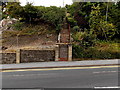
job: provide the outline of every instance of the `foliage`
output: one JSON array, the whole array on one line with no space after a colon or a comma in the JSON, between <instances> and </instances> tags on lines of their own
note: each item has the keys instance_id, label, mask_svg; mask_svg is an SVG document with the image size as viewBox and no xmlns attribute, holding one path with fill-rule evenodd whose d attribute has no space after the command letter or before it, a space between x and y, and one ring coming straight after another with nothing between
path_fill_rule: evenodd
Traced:
<instances>
[{"instance_id":1,"label":"foliage","mask_svg":"<svg viewBox=\"0 0 120 90\"><path fill-rule=\"evenodd\" d=\"M114 36L116 32L116 28L115 27L112 23L108 23L105 19L105 18L106 17L101 15L100 7L98 4L97 6L93 6L92 9L90 16L90 21L89 19L90 27L90 33L95 35L97 39L98 38L103 40L106 39L112 39L110 38Z\"/></svg>"},{"instance_id":2,"label":"foliage","mask_svg":"<svg viewBox=\"0 0 120 90\"><path fill-rule=\"evenodd\" d=\"M92 33L92 31L96 31L93 33L97 34L96 37L100 39L110 39L116 37L118 38L119 37L120 29L120 23L119 25L120 20L119 19L120 15L119 11L120 13L120 3L119 5L120 1L119 3L118 1L116 5L114 2L78 2L80 3L76 2L71 5L66 5L67 10L70 14L70 18L73 18L72 23L70 23L71 25L72 26L70 27L79 26L82 31L87 28L89 30L90 28ZM96 12L96 18L94 14L94 17L91 17L93 13L95 14ZM78 24L73 23L75 20L77 23ZM97 23L92 23L95 22ZM94 29L96 30L91 30ZM107 9L108 7L108 11ZM97 14L98 12L98 16Z\"/></svg>"},{"instance_id":3,"label":"foliage","mask_svg":"<svg viewBox=\"0 0 120 90\"><path fill-rule=\"evenodd\" d=\"M73 58L83 58L84 56L84 48L78 45L73 44L72 46L73 50L72 52Z\"/></svg>"},{"instance_id":4,"label":"foliage","mask_svg":"<svg viewBox=\"0 0 120 90\"><path fill-rule=\"evenodd\" d=\"M76 2L71 5L66 5L67 10L70 14L70 15L74 20L75 21L76 21L78 26L82 29L83 29L87 28L88 30L89 26L88 23L90 11L91 11L91 7L92 3L88 2L78 2L80 3ZM74 23L73 24L74 26Z\"/></svg>"},{"instance_id":5,"label":"foliage","mask_svg":"<svg viewBox=\"0 0 120 90\"><path fill-rule=\"evenodd\" d=\"M19 21L15 23L10 26L15 30L19 30L18 31L22 30L23 26L24 28L24 23L23 22L19 22Z\"/></svg>"},{"instance_id":6,"label":"foliage","mask_svg":"<svg viewBox=\"0 0 120 90\"><path fill-rule=\"evenodd\" d=\"M27 3L24 7L20 6L20 3L18 2L8 2L8 3L6 7L7 11L6 9L6 14L7 14L12 18L20 19L25 22L30 23L34 22L36 19L40 18L41 14L42 13L38 13L38 9L33 6L32 3Z\"/></svg>"},{"instance_id":7,"label":"foliage","mask_svg":"<svg viewBox=\"0 0 120 90\"><path fill-rule=\"evenodd\" d=\"M0 21L2 18L2 10L0 5Z\"/></svg>"},{"instance_id":8,"label":"foliage","mask_svg":"<svg viewBox=\"0 0 120 90\"><path fill-rule=\"evenodd\" d=\"M102 39L108 39L114 36L116 34L115 32L117 27L117 32L119 33L120 31L119 26L119 1L116 5L113 3L99 3L81 2L77 3L77 2L70 5L66 5L67 11L69 14L69 16L67 18L70 25L73 30L78 30L79 28L84 31L85 28L90 29L91 33L95 34L97 38ZM27 3L24 7L19 5L21 4L17 2L9 2L6 7L7 9L6 14L8 14L12 17L19 19L28 23L35 23L37 21L48 23L50 24L48 25L53 25L56 29L58 31L62 28L63 20L63 19L65 16L65 8L57 7L53 6L49 7L39 6L33 6L32 3ZM109 9L108 16L108 21L106 21L106 8L108 4L108 11Z\"/></svg>"},{"instance_id":9,"label":"foliage","mask_svg":"<svg viewBox=\"0 0 120 90\"><path fill-rule=\"evenodd\" d=\"M90 59L88 60L93 59L117 59L115 58L119 59L120 57L120 43L117 43L113 41L107 41L107 42L104 40L97 40L96 44L94 46L86 48L82 47L79 45L73 44L73 58L77 58L81 59L85 58L83 59Z\"/></svg>"},{"instance_id":10,"label":"foliage","mask_svg":"<svg viewBox=\"0 0 120 90\"><path fill-rule=\"evenodd\" d=\"M119 19L120 15L120 12L119 14L120 10L120 0L119 3L118 1L116 5L114 4L110 6L108 7L110 7L108 15L109 15L108 19L110 23L111 22L116 26L117 32L115 36L113 37L118 38L119 38L120 32L120 17Z\"/></svg>"},{"instance_id":11,"label":"foliage","mask_svg":"<svg viewBox=\"0 0 120 90\"><path fill-rule=\"evenodd\" d=\"M24 14L23 18L24 18L26 22L30 22L31 23L35 21L35 19L40 18L41 14L40 12L38 15L38 9L33 6L32 3L27 3L24 7Z\"/></svg>"},{"instance_id":12,"label":"foliage","mask_svg":"<svg viewBox=\"0 0 120 90\"><path fill-rule=\"evenodd\" d=\"M80 31L80 30L79 26L74 26L73 29L75 31Z\"/></svg>"},{"instance_id":13,"label":"foliage","mask_svg":"<svg viewBox=\"0 0 120 90\"><path fill-rule=\"evenodd\" d=\"M94 46L94 45L96 41L95 37L93 36L95 35L92 35L89 33L85 31L83 32L78 32L75 34L73 36L74 41L78 43L78 45L82 46L80 47L89 48L90 46Z\"/></svg>"},{"instance_id":14,"label":"foliage","mask_svg":"<svg viewBox=\"0 0 120 90\"><path fill-rule=\"evenodd\" d=\"M59 32L61 30L63 22L63 20L65 17L65 8L58 7L54 6L47 7L41 6L37 6L37 10L38 9L41 14L42 12L42 15L40 19L44 22L47 23L56 28L56 31Z\"/></svg>"},{"instance_id":15,"label":"foliage","mask_svg":"<svg viewBox=\"0 0 120 90\"><path fill-rule=\"evenodd\" d=\"M49 23L55 26L57 30L61 29L62 23L63 23L63 19L65 16L65 9L60 7L52 6L50 7L38 7L39 11L43 12L42 13L42 15L41 19L48 23Z\"/></svg>"},{"instance_id":16,"label":"foliage","mask_svg":"<svg viewBox=\"0 0 120 90\"><path fill-rule=\"evenodd\" d=\"M21 7L19 2L8 2L7 4L5 13L11 17L11 18L15 18L18 19L24 15L24 11L22 5Z\"/></svg>"},{"instance_id":17,"label":"foliage","mask_svg":"<svg viewBox=\"0 0 120 90\"><path fill-rule=\"evenodd\" d=\"M103 50L99 50L98 46L97 48L95 47L90 47L86 49L78 45L73 45L73 58L79 58L80 60L84 58L85 59L90 59L88 60L93 59L93 60L98 59L117 59L115 58L120 59L120 50L116 51L113 50L115 50L117 49L113 47L112 49L113 51L112 51L108 49Z\"/></svg>"},{"instance_id":18,"label":"foliage","mask_svg":"<svg viewBox=\"0 0 120 90\"><path fill-rule=\"evenodd\" d=\"M77 22L73 17L69 16L67 17L68 23L69 23L71 28L75 27L76 25L77 27ZM79 26L78 25L78 27L79 27Z\"/></svg>"}]
</instances>

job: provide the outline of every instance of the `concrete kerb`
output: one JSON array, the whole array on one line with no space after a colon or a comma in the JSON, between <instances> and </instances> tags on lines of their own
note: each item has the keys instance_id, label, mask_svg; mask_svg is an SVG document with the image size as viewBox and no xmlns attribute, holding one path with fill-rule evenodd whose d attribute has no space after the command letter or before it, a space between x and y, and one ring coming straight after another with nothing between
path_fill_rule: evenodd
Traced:
<instances>
[{"instance_id":1,"label":"concrete kerb","mask_svg":"<svg viewBox=\"0 0 120 90\"><path fill-rule=\"evenodd\" d=\"M51 67L53 66L49 67L35 67L23 68L12 68L4 69L0 69L0 73L1 71L10 70L15 70L28 69L41 69L54 68L62 68L75 67L88 67L101 66L113 66L118 65L119 67L120 64L103 64L101 65L82 65L70 66L57 66Z\"/></svg>"}]
</instances>

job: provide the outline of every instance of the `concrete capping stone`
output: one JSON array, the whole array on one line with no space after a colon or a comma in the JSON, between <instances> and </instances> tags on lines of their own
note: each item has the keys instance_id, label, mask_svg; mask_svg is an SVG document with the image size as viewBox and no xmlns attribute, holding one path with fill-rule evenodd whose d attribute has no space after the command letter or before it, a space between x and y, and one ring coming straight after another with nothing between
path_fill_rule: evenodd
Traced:
<instances>
[{"instance_id":1,"label":"concrete capping stone","mask_svg":"<svg viewBox=\"0 0 120 90\"><path fill-rule=\"evenodd\" d=\"M56 46L57 45L49 45L51 46L46 45L42 45L38 47L31 47L33 48L29 47L22 48L22 50L55 50Z\"/></svg>"}]
</instances>

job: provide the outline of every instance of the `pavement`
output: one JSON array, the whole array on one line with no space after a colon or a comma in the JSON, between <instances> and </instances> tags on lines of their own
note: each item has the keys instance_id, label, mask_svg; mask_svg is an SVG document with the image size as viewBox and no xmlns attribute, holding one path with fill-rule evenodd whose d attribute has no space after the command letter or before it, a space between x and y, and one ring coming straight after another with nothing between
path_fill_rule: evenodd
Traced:
<instances>
[{"instance_id":1,"label":"pavement","mask_svg":"<svg viewBox=\"0 0 120 90\"><path fill-rule=\"evenodd\" d=\"M1 70L9 70L24 69L28 69L43 68L53 68L68 67L77 67L92 66L99 66L114 65L120 65L120 59L111 59L109 60L88 60L84 61L86 60L82 61L65 61L51 62L42 62L28 63L13 64L1 64L0 67Z\"/></svg>"}]
</instances>

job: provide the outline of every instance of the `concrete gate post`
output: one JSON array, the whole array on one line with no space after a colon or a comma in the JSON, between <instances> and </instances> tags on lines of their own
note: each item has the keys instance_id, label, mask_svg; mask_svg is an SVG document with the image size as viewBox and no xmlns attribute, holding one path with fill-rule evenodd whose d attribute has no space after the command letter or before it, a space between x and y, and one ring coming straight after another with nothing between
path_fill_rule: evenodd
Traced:
<instances>
[{"instance_id":1,"label":"concrete gate post","mask_svg":"<svg viewBox=\"0 0 120 90\"><path fill-rule=\"evenodd\" d=\"M59 61L59 47L60 46L56 45L55 52L55 61Z\"/></svg>"},{"instance_id":2,"label":"concrete gate post","mask_svg":"<svg viewBox=\"0 0 120 90\"><path fill-rule=\"evenodd\" d=\"M72 45L68 45L68 61L72 61Z\"/></svg>"},{"instance_id":3,"label":"concrete gate post","mask_svg":"<svg viewBox=\"0 0 120 90\"><path fill-rule=\"evenodd\" d=\"M19 48L16 52L16 63L19 64L20 62L20 50Z\"/></svg>"}]
</instances>

